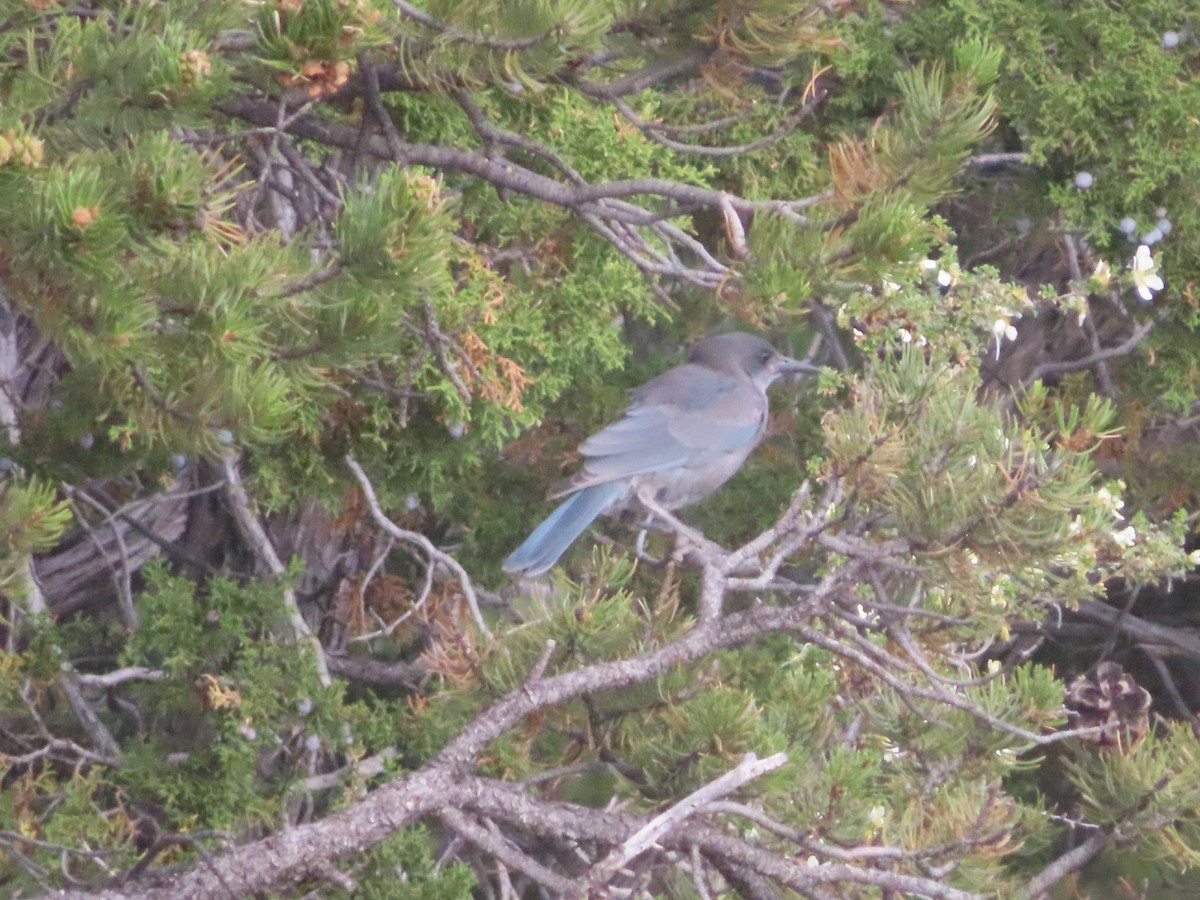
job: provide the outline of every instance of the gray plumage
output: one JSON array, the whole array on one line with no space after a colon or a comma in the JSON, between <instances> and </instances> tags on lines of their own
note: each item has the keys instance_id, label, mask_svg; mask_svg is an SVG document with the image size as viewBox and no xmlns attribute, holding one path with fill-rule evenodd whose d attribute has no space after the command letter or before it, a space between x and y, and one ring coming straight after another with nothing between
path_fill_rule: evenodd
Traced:
<instances>
[{"instance_id":1,"label":"gray plumage","mask_svg":"<svg viewBox=\"0 0 1200 900\"><path fill-rule=\"evenodd\" d=\"M766 341L745 333L731 333L702 340L693 347L687 363L666 371L636 390L622 418L587 439L579 448L585 466L557 496L566 498L502 564L506 572L537 576L551 568L566 549L600 515L632 504L641 490L666 509L673 510L705 499L737 472L763 436L768 420L767 388L782 374L816 370L811 366L780 354Z\"/></svg>"}]
</instances>

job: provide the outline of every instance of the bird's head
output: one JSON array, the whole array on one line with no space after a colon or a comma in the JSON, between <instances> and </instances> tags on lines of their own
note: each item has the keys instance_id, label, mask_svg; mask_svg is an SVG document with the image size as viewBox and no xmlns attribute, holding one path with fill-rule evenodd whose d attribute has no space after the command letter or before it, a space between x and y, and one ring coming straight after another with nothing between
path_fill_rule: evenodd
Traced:
<instances>
[{"instance_id":1,"label":"bird's head","mask_svg":"<svg viewBox=\"0 0 1200 900\"><path fill-rule=\"evenodd\" d=\"M689 362L700 365L740 378L747 378L763 391L778 378L788 374L800 372L817 372L818 368L809 364L781 354L768 342L756 336L745 333L737 332L707 338L697 343L689 354Z\"/></svg>"}]
</instances>

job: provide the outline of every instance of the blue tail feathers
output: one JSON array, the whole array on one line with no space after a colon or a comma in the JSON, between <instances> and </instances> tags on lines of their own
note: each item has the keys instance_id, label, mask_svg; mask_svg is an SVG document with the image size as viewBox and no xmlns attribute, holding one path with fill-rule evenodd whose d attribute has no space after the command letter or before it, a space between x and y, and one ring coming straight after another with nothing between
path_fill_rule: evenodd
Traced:
<instances>
[{"instance_id":1,"label":"blue tail feathers","mask_svg":"<svg viewBox=\"0 0 1200 900\"><path fill-rule=\"evenodd\" d=\"M525 541L504 560L502 567L505 572L529 575L537 575L547 571L592 522L624 494L628 485L622 482L598 484L580 490L568 497L533 531Z\"/></svg>"}]
</instances>

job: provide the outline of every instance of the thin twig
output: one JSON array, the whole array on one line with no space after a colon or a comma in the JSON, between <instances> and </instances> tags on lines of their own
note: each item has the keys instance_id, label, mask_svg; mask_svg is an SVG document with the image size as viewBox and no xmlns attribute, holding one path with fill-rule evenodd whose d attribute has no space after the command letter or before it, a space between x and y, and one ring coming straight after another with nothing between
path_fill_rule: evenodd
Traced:
<instances>
[{"instance_id":1,"label":"thin twig","mask_svg":"<svg viewBox=\"0 0 1200 900\"><path fill-rule=\"evenodd\" d=\"M967 157L964 161L965 166L984 167L1011 163L1024 164L1028 162L1030 158L1028 153L1020 152L1012 152L1008 153L994 153L978 154Z\"/></svg>"},{"instance_id":2,"label":"thin twig","mask_svg":"<svg viewBox=\"0 0 1200 900\"><path fill-rule=\"evenodd\" d=\"M370 61L365 51L358 56L359 67L364 76L368 106L383 132L391 152L393 161L402 166L405 162L403 144L397 129L381 98L378 76L375 68Z\"/></svg>"},{"instance_id":3,"label":"thin twig","mask_svg":"<svg viewBox=\"0 0 1200 900\"><path fill-rule=\"evenodd\" d=\"M111 513L85 491L64 483L60 488L68 498L77 521L90 539L106 565L116 593L123 626L132 634L138 630L139 623L132 590L132 571L128 550L122 530L117 526L117 513ZM110 528L118 550L116 563L111 560L103 542L76 503L76 498L91 506L105 516L105 524Z\"/></svg>"},{"instance_id":4,"label":"thin twig","mask_svg":"<svg viewBox=\"0 0 1200 900\"><path fill-rule=\"evenodd\" d=\"M1196 660L1200 660L1200 638L1187 629L1168 627L1151 622L1128 613L1100 601L1083 601L1072 613L1088 619L1115 627L1125 634L1136 639L1139 643L1169 648L1175 653Z\"/></svg>"},{"instance_id":5,"label":"thin twig","mask_svg":"<svg viewBox=\"0 0 1200 900\"><path fill-rule=\"evenodd\" d=\"M752 141L738 145L713 146L685 143L666 136L670 129L660 123L648 122L641 118L629 103L619 96L613 96L608 99L624 117L649 139L680 154L718 158L742 156L772 145L787 136L823 102L825 95L821 95L800 106L782 120L772 131ZM737 122L738 118L732 118L728 121Z\"/></svg>"},{"instance_id":6,"label":"thin twig","mask_svg":"<svg viewBox=\"0 0 1200 900\"><path fill-rule=\"evenodd\" d=\"M287 573L286 567L280 559L257 516L252 512L249 498L244 488L235 453L226 453L221 459L226 481L226 493L230 506L243 537L275 578L284 578ZM328 686L332 683L323 649L318 638L313 634L298 607L294 586L284 583L282 588L283 599L294 636L299 640L308 644L313 654L315 665L322 685Z\"/></svg>"},{"instance_id":7,"label":"thin twig","mask_svg":"<svg viewBox=\"0 0 1200 900\"><path fill-rule=\"evenodd\" d=\"M829 346L837 367L841 372L848 372L851 368L851 363L842 345L833 315L819 299L813 299L810 304L810 308L817 323Z\"/></svg>"},{"instance_id":8,"label":"thin twig","mask_svg":"<svg viewBox=\"0 0 1200 900\"><path fill-rule=\"evenodd\" d=\"M1103 349L1094 322L1094 316L1090 315L1083 316L1082 326L1091 347L1092 355L1096 360L1093 369L1100 392L1105 396L1116 397L1116 390L1104 358L1099 356ZM1063 235L1063 243L1067 254L1069 274L1073 282L1079 283L1083 279L1079 250L1075 236L1068 233Z\"/></svg>"},{"instance_id":9,"label":"thin twig","mask_svg":"<svg viewBox=\"0 0 1200 900\"><path fill-rule=\"evenodd\" d=\"M363 470L353 457L348 455L346 459L347 464L359 482L376 524L393 537L408 544L414 544L424 551L431 561L444 565L458 580L472 615L482 634L490 640L492 636L481 613L477 596L470 577L462 566L449 554L438 548L422 534L400 528L383 513L373 486Z\"/></svg>"},{"instance_id":10,"label":"thin twig","mask_svg":"<svg viewBox=\"0 0 1200 900\"><path fill-rule=\"evenodd\" d=\"M563 895L571 889L572 882L533 859L520 850L501 834L495 834L477 824L459 810L449 807L439 811L439 816L452 830L512 868L522 872L537 882Z\"/></svg>"}]
</instances>

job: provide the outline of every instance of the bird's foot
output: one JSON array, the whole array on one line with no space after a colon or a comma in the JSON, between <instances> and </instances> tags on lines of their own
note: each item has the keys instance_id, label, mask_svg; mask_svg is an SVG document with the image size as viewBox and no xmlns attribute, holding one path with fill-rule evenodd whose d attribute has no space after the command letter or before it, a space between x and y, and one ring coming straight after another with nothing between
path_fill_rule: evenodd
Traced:
<instances>
[{"instance_id":1,"label":"bird's foot","mask_svg":"<svg viewBox=\"0 0 1200 900\"><path fill-rule=\"evenodd\" d=\"M702 534L684 523L655 500L648 490L638 489L637 498L649 512L675 532L677 539L682 546L678 548L681 555L689 544L704 553L721 552L721 548ZM640 556L644 547L646 531L644 527L639 533L637 547Z\"/></svg>"},{"instance_id":2,"label":"bird's foot","mask_svg":"<svg viewBox=\"0 0 1200 900\"><path fill-rule=\"evenodd\" d=\"M649 554L646 547L648 535L648 528L643 526L639 528L634 547L635 556L639 560L656 567L660 566L664 563L663 559L655 557Z\"/></svg>"}]
</instances>

